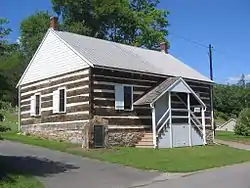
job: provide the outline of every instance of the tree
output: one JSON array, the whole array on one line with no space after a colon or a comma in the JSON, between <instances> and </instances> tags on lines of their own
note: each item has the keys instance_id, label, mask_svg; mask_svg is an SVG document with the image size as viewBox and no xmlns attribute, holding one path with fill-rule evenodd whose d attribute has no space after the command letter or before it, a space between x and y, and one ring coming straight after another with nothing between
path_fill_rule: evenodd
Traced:
<instances>
[{"instance_id":1,"label":"tree","mask_svg":"<svg viewBox=\"0 0 250 188\"><path fill-rule=\"evenodd\" d=\"M2 55L7 49L7 40L4 38L10 34L11 30L10 28L6 28L6 24L10 23L9 22L8 19L0 17L0 55Z\"/></svg>"},{"instance_id":2,"label":"tree","mask_svg":"<svg viewBox=\"0 0 250 188\"><path fill-rule=\"evenodd\" d=\"M12 105L16 105L17 103L17 98L16 87L15 87L25 67L25 63L24 58L21 52L17 50L16 50L4 55L0 57L0 100L3 101L11 103Z\"/></svg>"},{"instance_id":3,"label":"tree","mask_svg":"<svg viewBox=\"0 0 250 188\"><path fill-rule=\"evenodd\" d=\"M0 18L0 58L1 58L6 55L8 55L8 52L13 49L14 46L13 45L9 45L7 39L6 41L6 36L10 35L11 29L6 27L6 23L7 24L10 22L5 18ZM8 87L6 83L7 80L3 77L4 71L1 69L2 63L0 59L0 132L3 132L8 130L9 129L3 126L2 126L1 122L4 120L4 116L1 112L2 106L3 106L2 97L3 89L6 87Z\"/></svg>"},{"instance_id":4,"label":"tree","mask_svg":"<svg viewBox=\"0 0 250 188\"><path fill-rule=\"evenodd\" d=\"M249 136L250 134L250 108L247 108L242 110L239 116L239 118L235 127L235 130L234 130L236 134L245 136Z\"/></svg>"},{"instance_id":5,"label":"tree","mask_svg":"<svg viewBox=\"0 0 250 188\"><path fill-rule=\"evenodd\" d=\"M244 87L246 87L246 83L245 76L246 75L242 74L240 79L237 84L238 85Z\"/></svg>"},{"instance_id":6,"label":"tree","mask_svg":"<svg viewBox=\"0 0 250 188\"><path fill-rule=\"evenodd\" d=\"M37 49L49 27L49 23L50 15L46 12L38 12L30 16L21 22L20 31L21 35L20 36L20 40L21 48L25 56L27 61L29 61L32 57Z\"/></svg>"},{"instance_id":7,"label":"tree","mask_svg":"<svg viewBox=\"0 0 250 188\"><path fill-rule=\"evenodd\" d=\"M168 44L166 37L168 33L167 29L168 23L167 19L168 11L158 9L157 6L160 0L82 0L75 1L69 0L52 0L53 7L54 11L58 13L58 15L62 15L63 21L63 28L69 31L90 36L127 44L136 46L145 47L152 49L157 49L160 42L165 42Z\"/></svg>"},{"instance_id":8,"label":"tree","mask_svg":"<svg viewBox=\"0 0 250 188\"><path fill-rule=\"evenodd\" d=\"M246 92L250 92L244 88L240 86L234 85L222 85L218 84L214 86L214 94L215 106L214 106L216 111L220 113L224 113L223 116L229 117L238 116L241 110L244 108L245 104L245 100Z\"/></svg>"}]
</instances>

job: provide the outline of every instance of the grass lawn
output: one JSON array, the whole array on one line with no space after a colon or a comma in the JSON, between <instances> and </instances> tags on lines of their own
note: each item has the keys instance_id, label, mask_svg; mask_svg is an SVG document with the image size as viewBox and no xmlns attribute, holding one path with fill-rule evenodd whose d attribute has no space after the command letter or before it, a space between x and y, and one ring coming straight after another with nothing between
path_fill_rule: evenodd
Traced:
<instances>
[{"instance_id":1,"label":"grass lawn","mask_svg":"<svg viewBox=\"0 0 250 188\"><path fill-rule=\"evenodd\" d=\"M42 188L44 187L39 181L32 177L13 175L8 175L8 177L3 179L0 179L0 187L3 188Z\"/></svg>"},{"instance_id":2,"label":"grass lawn","mask_svg":"<svg viewBox=\"0 0 250 188\"><path fill-rule=\"evenodd\" d=\"M225 146L217 146L217 145L202 147L204 146L188 148L161 149L159 150L150 149L126 148L103 149L97 150L91 150L89 151L81 149L79 145L69 143L45 140L36 137L19 135L15 133L16 127L16 114L6 112L6 119L5 124L12 129L12 132L3 133L2 136L5 139L38 146L69 153L77 155L114 163L117 163L142 169L155 170L171 172L190 172L210 168L223 166L243 162L250 161L250 152L236 149ZM216 136L220 139L237 140L250 140L250 138L236 136L231 133L217 132ZM26 178L24 177L20 176L21 181Z\"/></svg>"},{"instance_id":3,"label":"grass lawn","mask_svg":"<svg viewBox=\"0 0 250 188\"><path fill-rule=\"evenodd\" d=\"M223 166L243 162L250 161L250 152L236 149L225 146L218 146L216 145L187 148L161 149L160 150L148 149L129 148L129 147L109 149L92 150L88 151L86 150L82 150L79 145L61 142L54 141L50 141L29 136L25 136L19 135L12 133L6 133L2 135L6 139L20 142L28 144L35 145L65 152L73 154L96 159L109 162L122 164L127 166L131 166L137 168L151 170L156 170L168 172L190 172L210 168Z\"/></svg>"},{"instance_id":4,"label":"grass lawn","mask_svg":"<svg viewBox=\"0 0 250 188\"><path fill-rule=\"evenodd\" d=\"M17 112L15 112L15 109L9 109L11 110L6 110L0 111L5 117L5 119L2 123L1 121L1 125L2 125L11 129L11 131L16 132L17 130L18 125L18 121Z\"/></svg>"},{"instance_id":5,"label":"grass lawn","mask_svg":"<svg viewBox=\"0 0 250 188\"><path fill-rule=\"evenodd\" d=\"M250 144L250 136L245 136L235 135L234 132L218 131L217 130L215 135L217 140L218 139L228 141L238 142L241 143L246 144Z\"/></svg>"}]
</instances>

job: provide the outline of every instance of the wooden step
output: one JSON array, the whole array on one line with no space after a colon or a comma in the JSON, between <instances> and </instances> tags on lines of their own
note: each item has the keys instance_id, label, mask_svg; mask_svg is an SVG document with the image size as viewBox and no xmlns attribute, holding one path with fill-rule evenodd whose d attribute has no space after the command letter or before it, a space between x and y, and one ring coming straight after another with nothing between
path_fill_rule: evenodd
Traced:
<instances>
[{"instance_id":1,"label":"wooden step","mask_svg":"<svg viewBox=\"0 0 250 188\"><path fill-rule=\"evenodd\" d=\"M135 147L140 148L153 148L153 136L152 132L147 132L149 133L144 133L144 135L140 141L136 144L135 143Z\"/></svg>"},{"instance_id":2,"label":"wooden step","mask_svg":"<svg viewBox=\"0 0 250 188\"><path fill-rule=\"evenodd\" d=\"M144 137L139 141L152 141L153 139L153 137Z\"/></svg>"},{"instance_id":3,"label":"wooden step","mask_svg":"<svg viewBox=\"0 0 250 188\"><path fill-rule=\"evenodd\" d=\"M152 135L154 134L150 132L148 133L144 133L144 137L146 135Z\"/></svg>"},{"instance_id":4,"label":"wooden step","mask_svg":"<svg viewBox=\"0 0 250 188\"><path fill-rule=\"evenodd\" d=\"M153 145L153 141L152 140L150 141L140 141L135 145Z\"/></svg>"},{"instance_id":5,"label":"wooden step","mask_svg":"<svg viewBox=\"0 0 250 188\"><path fill-rule=\"evenodd\" d=\"M152 134L144 134L144 137L152 137L154 135Z\"/></svg>"},{"instance_id":6,"label":"wooden step","mask_svg":"<svg viewBox=\"0 0 250 188\"><path fill-rule=\"evenodd\" d=\"M149 146L151 145L137 145L134 147L139 148L153 148L153 145Z\"/></svg>"}]
</instances>

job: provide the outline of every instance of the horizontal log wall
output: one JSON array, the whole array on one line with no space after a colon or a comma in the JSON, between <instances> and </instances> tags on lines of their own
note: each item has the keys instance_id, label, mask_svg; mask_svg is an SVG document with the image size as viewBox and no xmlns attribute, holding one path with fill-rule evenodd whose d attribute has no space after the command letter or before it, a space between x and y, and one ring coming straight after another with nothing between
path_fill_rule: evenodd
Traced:
<instances>
[{"instance_id":1,"label":"horizontal log wall","mask_svg":"<svg viewBox=\"0 0 250 188\"><path fill-rule=\"evenodd\" d=\"M109 120L109 125L112 127L120 127L127 128L125 127L143 128L147 128L151 127L151 108L148 106L135 106L133 111L122 111L115 110L115 84L125 84L133 86L133 97L134 101L138 100L142 96L149 91L154 87L158 85L158 83L165 79L139 74L134 74L125 72L113 71L102 69L93 69L93 115L102 117Z\"/></svg>"},{"instance_id":2,"label":"horizontal log wall","mask_svg":"<svg viewBox=\"0 0 250 188\"><path fill-rule=\"evenodd\" d=\"M93 90L92 88L93 96L93 115L102 117L109 120L109 126L134 127L151 127L151 108L148 106L134 106L134 111L121 111L115 110L115 84L127 84L133 86L133 96L134 102L158 85L168 77L153 76L145 74L134 73L104 69L94 68L92 74ZM209 84L196 82L188 80L187 81L191 87L207 106L206 119L206 123L209 124L211 115L210 110L210 88ZM178 101L175 101L177 107L179 106ZM192 108L195 108L193 104Z\"/></svg>"},{"instance_id":3,"label":"horizontal log wall","mask_svg":"<svg viewBox=\"0 0 250 188\"><path fill-rule=\"evenodd\" d=\"M24 85L26 86L21 86L21 99L20 103L21 115L21 127L25 127L26 130L29 126L34 127L34 125L39 126L39 125L43 126L50 127L56 126L60 128L60 124L67 125L67 122L69 125L78 125L89 121L89 69L85 69L76 72L70 73L64 75L51 78L47 80L40 81ZM53 91L57 90L60 87L66 87L66 94L67 98L66 109L66 113L62 113L56 114L53 113L53 103L52 99ZM41 116L34 117L30 115L30 97L36 93L41 93ZM69 129L73 127L72 126L69 127Z\"/></svg>"}]
</instances>

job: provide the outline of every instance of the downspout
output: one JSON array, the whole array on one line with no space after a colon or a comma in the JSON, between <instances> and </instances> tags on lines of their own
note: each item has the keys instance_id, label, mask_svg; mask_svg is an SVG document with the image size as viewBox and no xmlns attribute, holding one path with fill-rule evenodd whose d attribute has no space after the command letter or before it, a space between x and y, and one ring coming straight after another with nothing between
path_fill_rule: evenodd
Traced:
<instances>
[{"instance_id":1,"label":"downspout","mask_svg":"<svg viewBox=\"0 0 250 188\"><path fill-rule=\"evenodd\" d=\"M210 89L211 95L211 99L210 97L211 103L211 113L210 111L211 115L211 121L213 134L212 137L214 143L215 133L215 127L214 114L215 116L214 111L214 99L213 86L209 87L212 89Z\"/></svg>"},{"instance_id":2,"label":"downspout","mask_svg":"<svg viewBox=\"0 0 250 188\"><path fill-rule=\"evenodd\" d=\"M152 126L153 140L153 146L155 150L157 147L157 143L156 132L156 128L155 113L155 106L152 104L150 104L150 106L152 109Z\"/></svg>"},{"instance_id":3,"label":"downspout","mask_svg":"<svg viewBox=\"0 0 250 188\"><path fill-rule=\"evenodd\" d=\"M187 93L187 102L188 106L187 104L188 108L187 106L188 110L188 118L189 132L189 146L192 146L192 138L191 133L192 135L191 131L192 127L191 126L191 117L190 102L190 93Z\"/></svg>"},{"instance_id":4,"label":"downspout","mask_svg":"<svg viewBox=\"0 0 250 188\"><path fill-rule=\"evenodd\" d=\"M169 128L170 132L169 130L170 136L170 148L173 148L173 139L172 124L172 114L171 99L171 93L169 90L169 93L168 98L169 96L168 101L169 104L168 105L170 110L169 113L170 118L169 122L169 126L170 130Z\"/></svg>"},{"instance_id":5,"label":"downspout","mask_svg":"<svg viewBox=\"0 0 250 188\"><path fill-rule=\"evenodd\" d=\"M205 121L205 115L206 107L202 107L202 120L203 134L203 144L206 145L207 144L206 141L206 134Z\"/></svg>"},{"instance_id":6,"label":"downspout","mask_svg":"<svg viewBox=\"0 0 250 188\"><path fill-rule=\"evenodd\" d=\"M21 130L21 105L20 107L21 103L21 99L20 90L20 86L18 86L18 132L22 131Z\"/></svg>"}]
</instances>

